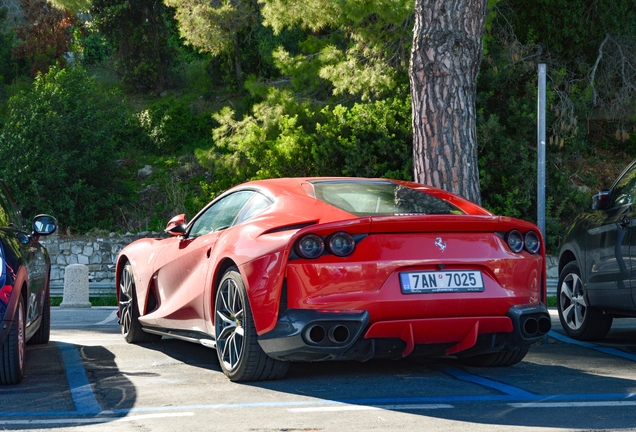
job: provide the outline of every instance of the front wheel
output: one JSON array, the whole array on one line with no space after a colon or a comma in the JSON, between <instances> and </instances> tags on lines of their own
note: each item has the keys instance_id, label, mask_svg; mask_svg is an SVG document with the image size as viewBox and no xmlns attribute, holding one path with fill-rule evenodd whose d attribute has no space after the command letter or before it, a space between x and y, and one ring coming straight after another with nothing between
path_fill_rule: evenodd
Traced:
<instances>
[{"instance_id":1,"label":"front wheel","mask_svg":"<svg viewBox=\"0 0 636 432\"><path fill-rule=\"evenodd\" d=\"M25 335L25 319L24 302L22 296L20 296L17 307L11 325L7 339L0 348L0 384L7 385L20 383L24 377L26 344Z\"/></svg>"},{"instance_id":2,"label":"front wheel","mask_svg":"<svg viewBox=\"0 0 636 432\"><path fill-rule=\"evenodd\" d=\"M128 343L133 343L154 342L160 340L161 336L149 333L143 331L141 323L139 321L139 311L137 301L133 271L130 263L126 263L121 273L119 287L119 312L120 316L119 321L122 334Z\"/></svg>"},{"instance_id":3,"label":"front wheel","mask_svg":"<svg viewBox=\"0 0 636 432\"><path fill-rule=\"evenodd\" d=\"M230 380L235 382L269 380L282 378L288 371L289 363L276 360L266 355L258 343L256 331L245 287L237 267L232 267L224 275L216 294L214 307L215 323L216 348L219 362L224 373Z\"/></svg>"},{"instance_id":4,"label":"front wheel","mask_svg":"<svg viewBox=\"0 0 636 432\"><path fill-rule=\"evenodd\" d=\"M584 293L583 283L580 276L580 269L575 261L567 264L560 273L557 291L557 302L559 317L563 328L567 335L575 339L588 341L601 339L605 337L611 328L613 317L587 304Z\"/></svg>"},{"instance_id":5,"label":"front wheel","mask_svg":"<svg viewBox=\"0 0 636 432\"><path fill-rule=\"evenodd\" d=\"M50 289L51 288L47 287L42 310L40 326L29 342L33 344L45 344L49 342L50 336Z\"/></svg>"}]
</instances>

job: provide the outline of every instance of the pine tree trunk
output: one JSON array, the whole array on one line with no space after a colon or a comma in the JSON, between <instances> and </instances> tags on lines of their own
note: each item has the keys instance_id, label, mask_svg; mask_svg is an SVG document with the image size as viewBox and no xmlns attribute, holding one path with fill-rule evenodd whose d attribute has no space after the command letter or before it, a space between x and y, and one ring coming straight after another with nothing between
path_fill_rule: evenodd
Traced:
<instances>
[{"instance_id":1,"label":"pine tree trunk","mask_svg":"<svg viewBox=\"0 0 636 432\"><path fill-rule=\"evenodd\" d=\"M240 46L237 33L233 31L233 49L235 68L235 72L238 84L242 84L243 74L240 58L241 51L240 50Z\"/></svg>"},{"instance_id":2,"label":"pine tree trunk","mask_svg":"<svg viewBox=\"0 0 636 432\"><path fill-rule=\"evenodd\" d=\"M488 0L416 0L414 36L409 70L412 96L414 171L415 181L443 189L460 195L476 203L481 204L479 185L478 156L476 134L476 81L482 54L482 43Z\"/></svg>"}]
</instances>

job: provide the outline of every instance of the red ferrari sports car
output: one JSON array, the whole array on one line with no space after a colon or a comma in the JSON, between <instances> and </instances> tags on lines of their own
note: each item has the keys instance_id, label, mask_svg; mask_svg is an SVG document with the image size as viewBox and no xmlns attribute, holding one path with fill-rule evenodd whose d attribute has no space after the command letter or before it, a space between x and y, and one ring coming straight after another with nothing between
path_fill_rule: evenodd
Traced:
<instances>
[{"instance_id":1,"label":"red ferrari sports car","mask_svg":"<svg viewBox=\"0 0 636 432\"><path fill-rule=\"evenodd\" d=\"M436 356L453 355L474 366L508 366L520 361L533 343L540 341L552 326L545 304L546 288L545 255L541 232L530 222L494 215L459 196L415 183L382 179L344 178L285 178L250 182L232 188L206 206L188 223L182 214L170 220L165 231L173 237L140 239L122 250L117 261L117 278L120 324L125 339L130 343L149 342L168 336L216 348L222 370L233 382L282 378L292 361L367 360L375 357L400 358L411 355Z\"/></svg>"}]
</instances>

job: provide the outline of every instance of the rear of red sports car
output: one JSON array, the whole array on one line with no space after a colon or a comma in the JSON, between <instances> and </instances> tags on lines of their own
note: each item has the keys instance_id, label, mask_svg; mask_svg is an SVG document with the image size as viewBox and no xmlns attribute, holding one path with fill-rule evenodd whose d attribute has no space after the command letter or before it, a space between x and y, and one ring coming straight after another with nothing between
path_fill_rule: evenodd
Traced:
<instances>
[{"instance_id":1,"label":"rear of red sports car","mask_svg":"<svg viewBox=\"0 0 636 432\"><path fill-rule=\"evenodd\" d=\"M366 360L375 357L399 358L409 355L455 355L477 365L504 366L516 363L524 357L530 345L541 340L550 329L550 318L545 305L545 254L541 235L535 225L516 219L494 216L480 207L453 195L411 183L371 180L318 179L304 183L305 192L317 199L354 215L354 219L305 226L293 235L282 257L265 257L238 266L245 278L260 345L267 355L278 360L307 361L347 359ZM273 286L266 281L281 280Z\"/></svg>"},{"instance_id":2,"label":"rear of red sports car","mask_svg":"<svg viewBox=\"0 0 636 432\"><path fill-rule=\"evenodd\" d=\"M376 357L399 358L411 355L432 356L454 355L473 365L500 366L516 364L550 329L550 318L545 305L545 255L541 234L534 224L515 219L495 216L478 206L452 194L413 183L379 179L327 178L268 179L239 185L216 198L188 223L181 214L166 226L171 239L142 239L122 249L116 266L121 330L128 343L147 342L165 335L216 348L222 370L234 382L282 378L291 361L366 360Z\"/></svg>"}]
</instances>

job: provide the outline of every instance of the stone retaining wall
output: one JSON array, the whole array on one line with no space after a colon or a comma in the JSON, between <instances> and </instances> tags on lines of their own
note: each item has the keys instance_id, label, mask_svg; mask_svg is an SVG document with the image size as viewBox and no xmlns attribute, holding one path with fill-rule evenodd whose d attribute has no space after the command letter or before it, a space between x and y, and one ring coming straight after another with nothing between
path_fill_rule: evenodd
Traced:
<instances>
[{"instance_id":1,"label":"stone retaining wall","mask_svg":"<svg viewBox=\"0 0 636 432\"><path fill-rule=\"evenodd\" d=\"M154 233L144 232L137 235L130 234L120 235L112 233L107 237L69 237L55 235L41 238L41 243L45 245L51 256L52 267L51 274L51 286L63 286L64 280L64 272L67 265L74 264L85 264L89 271L89 281L93 286L110 287L115 288L115 265L117 257L122 248L137 239L147 237L160 237L162 233ZM558 277L558 259L554 256L547 256L547 264L548 290L552 295L555 291L556 281Z\"/></svg>"},{"instance_id":2,"label":"stone retaining wall","mask_svg":"<svg viewBox=\"0 0 636 432\"><path fill-rule=\"evenodd\" d=\"M72 264L83 264L87 266L89 271L89 282L104 286L115 285L115 265L117 257L121 249L133 241L145 237L159 237L160 233L147 233L119 235L112 233L107 237L71 237L55 235L41 238L40 242L46 247L51 257L51 285L63 285L66 266Z\"/></svg>"}]
</instances>

